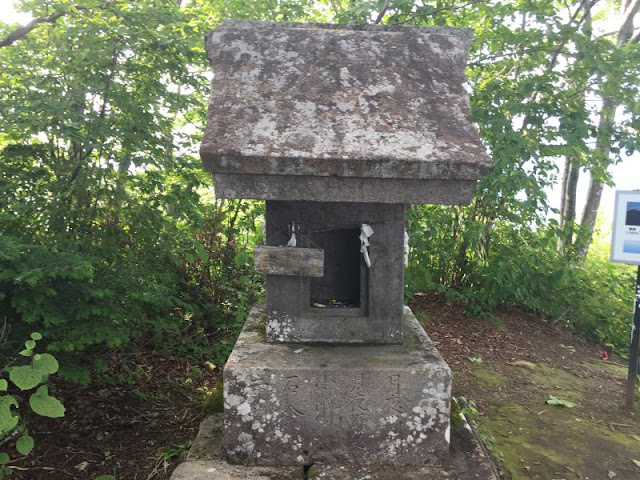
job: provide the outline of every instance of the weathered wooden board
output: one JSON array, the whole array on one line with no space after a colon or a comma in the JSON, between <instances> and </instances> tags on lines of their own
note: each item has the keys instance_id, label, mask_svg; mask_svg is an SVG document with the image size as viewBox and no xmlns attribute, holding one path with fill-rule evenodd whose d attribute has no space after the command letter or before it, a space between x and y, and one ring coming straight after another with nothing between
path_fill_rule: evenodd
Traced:
<instances>
[{"instance_id":1,"label":"weathered wooden board","mask_svg":"<svg viewBox=\"0 0 640 480\"><path fill-rule=\"evenodd\" d=\"M263 274L272 275L302 276L311 277L322 277L324 273L324 251L320 249L289 247L258 246L255 253L255 267L256 271Z\"/></svg>"}]
</instances>

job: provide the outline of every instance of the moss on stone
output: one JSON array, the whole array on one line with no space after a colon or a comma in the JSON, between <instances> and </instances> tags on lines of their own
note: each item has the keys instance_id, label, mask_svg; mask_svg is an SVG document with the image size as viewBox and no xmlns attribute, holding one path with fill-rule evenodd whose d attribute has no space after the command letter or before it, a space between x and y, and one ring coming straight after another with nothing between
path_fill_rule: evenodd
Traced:
<instances>
[{"instance_id":1,"label":"moss on stone","mask_svg":"<svg viewBox=\"0 0 640 480\"><path fill-rule=\"evenodd\" d=\"M417 310L413 312L416 318L422 326L426 326L433 322L433 318L426 312L422 310Z\"/></svg>"},{"instance_id":2,"label":"moss on stone","mask_svg":"<svg viewBox=\"0 0 640 480\"><path fill-rule=\"evenodd\" d=\"M207 390L203 402L203 415L210 415L216 413L222 413L224 410L224 405L223 386L222 381L218 381L212 388Z\"/></svg>"}]
</instances>

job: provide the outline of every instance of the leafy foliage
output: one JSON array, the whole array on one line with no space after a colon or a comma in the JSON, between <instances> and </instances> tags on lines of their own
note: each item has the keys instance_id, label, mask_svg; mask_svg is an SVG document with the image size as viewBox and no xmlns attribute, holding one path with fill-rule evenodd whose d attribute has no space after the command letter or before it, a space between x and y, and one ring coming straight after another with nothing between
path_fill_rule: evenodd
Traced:
<instances>
[{"instance_id":1,"label":"leafy foliage","mask_svg":"<svg viewBox=\"0 0 640 480\"><path fill-rule=\"evenodd\" d=\"M558 181L558 159L568 158L597 180L608 181L607 166L639 148L637 132L639 111L637 67L640 51L636 42L620 46L594 28L610 7L587 13L584 2L448 2L311 0L269 1L166 1L22 0L19 7L44 21L0 51L0 232L0 314L12 328L4 351L12 352L31 329L41 331L61 364L61 375L88 382L88 368L99 369L101 353L147 344L223 364L248 309L261 294L262 285L252 271L250 253L261 238L262 203L215 200L212 183L195 154L207 104L208 75L201 37L225 18L462 26L476 29L468 72L472 90L472 116L494 161L493 170L481 181L471 205L463 207L422 206L409 209L408 228L412 241L411 262L407 272L407 296L418 290L438 288L464 301L470 313L488 316L501 304L519 305L561 321L582 334L623 346L628 312L623 299L632 296L628 270L610 266L599 251L582 263L561 247L592 233L563 218L556 222L546 191ZM609 97L623 112L603 130L598 100ZM22 369L13 374L24 385L34 384L33 370ZM0 24L0 39L16 29ZM598 146L608 139L609 151Z\"/></svg>"},{"instance_id":2,"label":"leafy foliage","mask_svg":"<svg viewBox=\"0 0 640 480\"><path fill-rule=\"evenodd\" d=\"M0 73L0 94L11 100L0 105L3 132L0 136L0 224L0 314L13 327L5 349L9 352L29 329L38 328L49 340L47 347L62 361L61 375L87 382L87 357L77 356L77 352L128 348L145 342L177 349L182 355L206 355L210 338L222 339L213 352L213 362L222 363L229 348L227 337L262 290L248 264L235 265L236 254L250 250L260 236L257 219L264 206L247 202L227 202L211 198L211 180L194 154L198 139L189 125L204 122L208 84L202 37L222 15L222 5L194 1L183 7L177 3L156 0L99 2L27 1L20 4L38 18L60 13L55 22L46 22L10 46L0 49L4 69ZM0 37L12 27L0 25ZM277 15L294 15L285 9ZM14 373L27 377L29 370Z\"/></svg>"},{"instance_id":3,"label":"leafy foliage","mask_svg":"<svg viewBox=\"0 0 640 480\"><path fill-rule=\"evenodd\" d=\"M15 448L18 453L25 456L30 454L34 447L34 440L29 434L21 415L15 409L21 408L21 397L9 390L15 390L19 392L30 392L28 404L34 414L46 417L57 418L64 416L65 409L60 401L49 395L48 388L46 384L49 376L55 374L58 370L58 363L53 355L36 353L35 349L38 341L42 340L41 333L33 332L29 340L24 343L25 348L20 352L20 356L29 359L29 363L25 365L12 365L11 362L5 365L0 375L5 376L8 371L9 380L13 383L12 389L6 378L0 378L0 439L3 443L17 437ZM10 475L12 471L8 465L10 458L8 454L0 451L0 478ZM37 387L36 392L31 391Z\"/></svg>"}]
</instances>

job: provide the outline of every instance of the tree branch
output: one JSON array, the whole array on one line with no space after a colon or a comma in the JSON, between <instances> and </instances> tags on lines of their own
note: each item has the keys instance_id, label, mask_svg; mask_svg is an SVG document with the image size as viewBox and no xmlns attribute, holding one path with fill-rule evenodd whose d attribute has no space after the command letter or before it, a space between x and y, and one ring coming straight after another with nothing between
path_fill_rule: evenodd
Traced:
<instances>
[{"instance_id":1,"label":"tree branch","mask_svg":"<svg viewBox=\"0 0 640 480\"><path fill-rule=\"evenodd\" d=\"M333 9L337 14L342 15L348 18L350 22L351 23L355 23L355 19L348 14L342 6L340 2L335 0L331 0L331 4L333 8Z\"/></svg>"},{"instance_id":2,"label":"tree branch","mask_svg":"<svg viewBox=\"0 0 640 480\"><path fill-rule=\"evenodd\" d=\"M637 38L639 34L633 36L634 26L634 19L640 10L640 0L628 0L624 6L622 14L623 16L617 40L617 46L619 47L624 44L630 42L630 39Z\"/></svg>"},{"instance_id":3,"label":"tree branch","mask_svg":"<svg viewBox=\"0 0 640 480\"><path fill-rule=\"evenodd\" d=\"M374 20L374 24L379 24L382 20L388 9L389 8L390 0L385 0L385 3L383 7L379 13L375 21Z\"/></svg>"},{"instance_id":4,"label":"tree branch","mask_svg":"<svg viewBox=\"0 0 640 480\"><path fill-rule=\"evenodd\" d=\"M474 5L480 3L486 3L490 0L469 0L468 2L460 5L451 5L440 8L435 9L425 14L421 14L417 15L411 12L406 16L404 21L395 23L394 25L402 25L408 23L411 18L416 17L421 17L432 16L441 12L446 11L456 12L457 11Z\"/></svg>"},{"instance_id":5,"label":"tree branch","mask_svg":"<svg viewBox=\"0 0 640 480\"><path fill-rule=\"evenodd\" d=\"M56 22L58 18L66 15L67 11L58 11L47 16L35 18L26 25L18 28L7 35L4 39L0 40L0 47L10 46L17 41L23 38L40 24L45 23L51 24ZM91 11L93 7L86 7L78 5L75 5L71 8L81 11ZM95 6L95 8L102 9L110 5L111 0L106 0L105 2Z\"/></svg>"},{"instance_id":6,"label":"tree branch","mask_svg":"<svg viewBox=\"0 0 640 480\"><path fill-rule=\"evenodd\" d=\"M11 45L24 37L42 23L55 23L56 20L66 13L59 11L45 17L41 17L34 19L26 25L18 28L7 35L4 39L0 40L0 47L5 47Z\"/></svg>"}]
</instances>

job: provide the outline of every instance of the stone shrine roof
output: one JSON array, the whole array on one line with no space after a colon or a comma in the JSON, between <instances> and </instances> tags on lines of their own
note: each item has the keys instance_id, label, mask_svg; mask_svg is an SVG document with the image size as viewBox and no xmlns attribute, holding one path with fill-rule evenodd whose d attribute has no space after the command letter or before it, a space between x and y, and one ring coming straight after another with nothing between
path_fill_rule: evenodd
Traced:
<instances>
[{"instance_id":1,"label":"stone shrine roof","mask_svg":"<svg viewBox=\"0 0 640 480\"><path fill-rule=\"evenodd\" d=\"M472 30L445 27L356 26L235 21L226 21L206 37L206 51L214 71L207 124L200 151L206 169L216 174L216 187L219 197L296 200L371 201L395 203L467 203L471 197L476 182L490 167L491 161L471 121L465 71ZM292 182L297 182L298 188L286 188Z\"/></svg>"}]
</instances>

